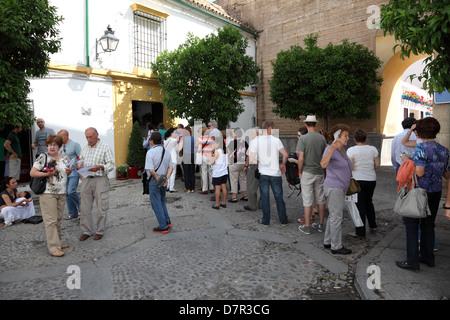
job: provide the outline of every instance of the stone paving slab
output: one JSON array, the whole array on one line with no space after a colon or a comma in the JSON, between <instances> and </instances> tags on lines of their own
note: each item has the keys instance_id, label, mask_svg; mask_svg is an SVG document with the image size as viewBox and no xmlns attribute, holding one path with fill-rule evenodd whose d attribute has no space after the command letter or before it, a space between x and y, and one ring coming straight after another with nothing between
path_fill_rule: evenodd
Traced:
<instances>
[{"instance_id":1,"label":"stone paving slab","mask_svg":"<svg viewBox=\"0 0 450 320\"><path fill-rule=\"evenodd\" d=\"M352 299L371 299L373 293L360 290L368 276L361 271L365 265L379 258L387 246L404 250L394 236L389 242L385 241L401 220L392 213L396 184L392 178L393 170L384 166L379 171L374 199L379 227L377 234L368 234L364 241L344 236L355 229L349 217L345 215L343 225L344 245L352 249L353 254L345 256L333 255L322 246L323 234L315 232L308 236L299 232L297 219L303 215L301 196L293 195L285 182L285 200L290 224L284 227L279 223L274 200L271 195L271 225L267 229L256 223L263 213L243 210L247 202L227 203L227 209L212 210L211 194L184 193L182 181L176 180L177 193L168 193L167 203L173 226L168 234L156 234L151 231L157 224L147 195L142 195L141 180L111 180L110 205L106 233L99 242L91 238L83 242L78 241L81 232L78 220L62 221L62 239L70 245L64 257L56 258L48 255L43 224L33 225L19 223L0 230L0 299L88 300L93 299L116 300L160 299L199 300L312 300L330 293ZM81 289L68 289L68 281L73 273L67 271L70 266L78 266L81 276ZM39 211L38 199L35 199L37 215ZM357 271L360 261L365 264ZM386 291L384 297L390 297ZM377 300L381 295L375 294Z\"/></svg>"}]
</instances>

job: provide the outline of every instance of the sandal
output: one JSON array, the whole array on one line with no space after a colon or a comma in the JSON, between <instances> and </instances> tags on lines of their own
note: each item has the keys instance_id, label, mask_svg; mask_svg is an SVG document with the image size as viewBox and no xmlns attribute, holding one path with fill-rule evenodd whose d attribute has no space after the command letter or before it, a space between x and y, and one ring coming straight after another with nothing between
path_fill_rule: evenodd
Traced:
<instances>
[{"instance_id":1,"label":"sandal","mask_svg":"<svg viewBox=\"0 0 450 320\"><path fill-rule=\"evenodd\" d=\"M221 208L218 206L212 206L213 209L219 210Z\"/></svg>"},{"instance_id":2,"label":"sandal","mask_svg":"<svg viewBox=\"0 0 450 320\"><path fill-rule=\"evenodd\" d=\"M244 201L248 201L248 197L246 196L244 197L243 197L239 200Z\"/></svg>"},{"instance_id":3,"label":"sandal","mask_svg":"<svg viewBox=\"0 0 450 320\"><path fill-rule=\"evenodd\" d=\"M237 198L231 198L233 199L229 199L228 202L230 202L234 203L238 202Z\"/></svg>"},{"instance_id":4,"label":"sandal","mask_svg":"<svg viewBox=\"0 0 450 320\"><path fill-rule=\"evenodd\" d=\"M226 208L226 204L220 204L220 207Z\"/></svg>"},{"instance_id":5,"label":"sandal","mask_svg":"<svg viewBox=\"0 0 450 320\"><path fill-rule=\"evenodd\" d=\"M365 238L364 236L360 236L353 232L349 233L348 232L348 236L359 239L363 239Z\"/></svg>"},{"instance_id":6,"label":"sandal","mask_svg":"<svg viewBox=\"0 0 450 320\"><path fill-rule=\"evenodd\" d=\"M406 261L396 261L396 265L401 268L403 269L407 269L417 271L415 270L420 270L420 267L416 267L407 263Z\"/></svg>"}]
</instances>

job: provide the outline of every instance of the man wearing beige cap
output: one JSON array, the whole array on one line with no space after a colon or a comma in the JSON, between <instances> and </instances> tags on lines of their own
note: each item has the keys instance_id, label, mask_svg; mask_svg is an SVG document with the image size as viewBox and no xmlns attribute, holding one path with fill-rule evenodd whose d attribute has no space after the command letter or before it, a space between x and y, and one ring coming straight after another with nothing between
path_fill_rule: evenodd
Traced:
<instances>
[{"instance_id":1,"label":"man wearing beige cap","mask_svg":"<svg viewBox=\"0 0 450 320\"><path fill-rule=\"evenodd\" d=\"M308 133L299 137L296 149L298 156L298 169L301 180L302 197L304 209L305 223L299 227L299 231L310 235L311 217L315 200L319 208L319 222L311 224L313 228L320 232L325 231L323 226L325 210L325 200L323 188L324 176L324 171L320 164L323 153L327 145L324 137L315 131L317 120L314 115L308 115L304 122L307 129Z\"/></svg>"}]
</instances>

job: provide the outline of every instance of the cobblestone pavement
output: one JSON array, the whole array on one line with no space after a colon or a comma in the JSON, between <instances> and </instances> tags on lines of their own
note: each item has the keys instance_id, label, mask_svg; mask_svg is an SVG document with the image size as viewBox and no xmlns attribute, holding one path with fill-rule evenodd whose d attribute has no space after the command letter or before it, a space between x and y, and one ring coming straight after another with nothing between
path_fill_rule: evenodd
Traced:
<instances>
[{"instance_id":1,"label":"cobblestone pavement","mask_svg":"<svg viewBox=\"0 0 450 320\"><path fill-rule=\"evenodd\" d=\"M148 195L142 195L142 185L140 180L111 180L110 205L106 233L101 240L95 241L91 238L81 243L78 239L81 234L78 219L62 221L62 240L70 245L64 257L58 258L50 256L47 252L44 227L43 223L35 225L20 223L0 230L0 299L76 299L151 300L155 299L220 300L274 300L361 299L355 284L355 269L358 261L398 224L399 220L393 214L391 210L396 188L393 170L383 166L378 172L378 180L374 199L379 227L377 234L369 234L364 241L345 236L355 227L347 214L344 219L343 228L344 245L352 249L354 253L345 256L333 255L322 246L323 234L315 232L307 236L299 232L297 219L303 215L302 199L295 193L289 197L291 191L285 182L285 198L290 225L283 227L278 221L274 199L271 200L272 223L268 229L256 223L263 213L247 211L242 208L247 202L227 203L227 209L212 210L211 195L183 192L184 186L180 179L176 180L177 193L168 193L167 203L173 226L168 234L154 234L151 229L157 225ZM70 289L70 281L77 272L70 271L70 265L78 268L81 281L81 289ZM35 201L36 213L40 214L38 197Z\"/></svg>"}]
</instances>

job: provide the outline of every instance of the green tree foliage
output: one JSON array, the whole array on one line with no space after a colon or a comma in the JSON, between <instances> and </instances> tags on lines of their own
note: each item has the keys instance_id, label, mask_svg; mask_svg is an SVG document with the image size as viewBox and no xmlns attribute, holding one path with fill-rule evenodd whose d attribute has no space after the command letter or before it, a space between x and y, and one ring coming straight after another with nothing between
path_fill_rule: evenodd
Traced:
<instances>
[{"instance_id":1,"label":"green tree foliage","mask_svg":"<svg viewBox=\"0 0 450 320\"><path fill-rule=\"evenodd\" d=\"M55 28L63 18L56 16L56 8L49 5L47 0L0 0L0 129L8 125L21 125L27 129L34 123L33 113L27 101L27 97L30 90L29 77L40 77L45 75L48 71L49 54L57 52L60 46L59 31Z\"/></svg>"},{"instance_id":2,"label":"green tree foliage","mask_svg":"<svg viewBox=\"0 0 450 320\"><path fill-rule=\"evenodd\" d=\"M409 57L411 53L415 55L422 54L427 54L431 56L425 59L426 65L421 75L418 76L419 81L423 81L424 88L428 88L431 95L436 91L440 93L446 88L450 88L450 2L447 0L436 1L428 0L390 0L387 4L381 6L381 13L380 26L384 30L384 34L391 33L399 43L393 49L400 48L402 58Z\"/></svg>"},{"instance_id":3,"label":"green tree foliage","mask_svg":"<svg viewBox=\"0 0 450 320\"><path fill-rule=\"evenodd\" d=\"M270 87L270 98L275 105L273 112L284 118L297 120L302 116L312 114L325 119L325 127L328 127L328 119L340 118L351 116L361 119L368 119L373 116L368 107L375 104L379 101L379 92L377 86L381 85L382 81L376 70L381 66L380 60L364 46L344 40L340 45L330 44L324 48L318 48L317 43L318 35L310 34L304 39L305 49L296 44L288 50L279 52L275 61L272 61L273 75L269 81Z\"/></svg>"},{"instance_id":4,"label":"green tree foliage","mask_svg":"<svg viewBox=\"0 0 450 320\"><path fill-rule=\"evenodd\" d=\"M238 91L243 89L250 84L258 82L257 74L259 70L252 57L246 55L246 49L248 45L247 39L240 34L238 30L231 26L227 26L222 29L218 29L217 34L213 33L202 39L189 34L187 41L172 52L164 51L151 66L157 76L164 94L163 101L171 118L177 117L189 119L190 123L197 119L206 123L214 118L220 126L226 126L230 121L235 122L244 109L240 101L241 97Z\"/></svg>"},{"instance_id":5,"label":"green tree foliage","mask_svg":"<svg viewBox=\"0 0 450 320\"><path fill-rule=\"evenodd\" d=\"M133 125L129 140L127 160L127 164L132 167L144 168L145 162L146 153L146 149L144 149L142 145L143 141L140 128L140 124L137 120Z\"/></svg>"}]
</instances>

